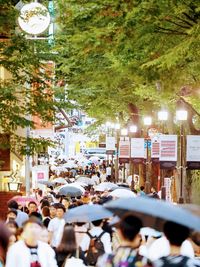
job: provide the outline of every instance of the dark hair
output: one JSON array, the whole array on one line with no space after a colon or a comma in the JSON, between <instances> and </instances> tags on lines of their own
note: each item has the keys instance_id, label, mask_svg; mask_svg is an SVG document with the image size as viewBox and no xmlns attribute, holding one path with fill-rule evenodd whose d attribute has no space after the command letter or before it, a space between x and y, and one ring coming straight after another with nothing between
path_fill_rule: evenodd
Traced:
<instances>
[{"instance_id":1,"label":"dark hair","mask_svg":"<svg viewBox=\"0 0 200 267\"><path fill-rule=\"evenodd\" d=\"M77 206L77 204L71 204L68 206L68 210L71 209L78 207Z\"/></svg>"},{"instance_id":2,"label":"dark hair","mask_svg":"<svg viewBox=\"0 0 200 267\"><path fill-rule=\"evenodd\" d=\"M35 218L41 221L42 221L42 215L38 212L33 212L29 214L29 218Z\"/></svg>"},{"instance_id":3,"label":"dark hair","mask_svg":"<svg viewBox=\"0 0 200 267\"><path fill-rule=\"evenodd\" d=\"M37 206L36 202L32 201L31 200L28 204L28 208L31 204L35 204L33 205Z\"/></svg>"},{"instance_id":4,"label":"dark hair","mask_svg":"<svg viewBox=\"0 0 200 267\"><path fill-rule=\"evenodd\" d=\"M45 206L42 208L42 213L44 217L49 217L50 216L50 212L49 207Z\"/></svg>"},{"instance_id":5,"label":"dark hair","mask_svg":"<svg viewBox=\"0 0 200 267\"><path fill-rule=\"evenodd\" d=\"M56 250L58 252L65 253L67 254L75 252L77 247L75 233L73 226L67 225L65 225L62 238L60 243Z\"/></svg>"},{"instance_id":6,"label":"dark hair","mask_svg":"<svg viewBox=\"0 0 200 267\"><path fill-rule=\"evenodd\" d=\"M98 227L99 226L100 226L103 220L95 220L97 221L92 221L92 223L93 225Z\"/></svg>"},{"instance_id":7,"label":"dark hair","mask_svg":"<svg viewBox=\"0 0 200 267\"><path fill-rule=\"evenodd\" d=\"M9 238L11 234L10 233L6 226L5 227L4 223L0 222L0 257L3 261L3 265L5 263L6 259L6 255L9 244Z\"/></svg>"},{"instance_id":8,"label":"dark hair","mask_svg":"<svg viewBox=\"0 0 200 267\"><path fill-rule=\"evenodd\" d=\"M163 231L166 237L169 241L171 245L174 245L180 247L184 241L188 238L190 234L190 230L189 228L179 224L169 221L165 223Z\"/></svg>"},{"instance_id":9,"label":"dark hair","mask_svg":"<svg viewBox=\"0 0 200 267\"><path fill-rule=\"evenodd\" d=\"M43 193L42 190L38 190L38 195L41 196L42 196Z\"/></svg>"},{"instance_id":10,"label":"dark hair","mask_svg":"<svg viewBox=\"0 0 200 267\"><path fill-rule=\"evenodd\" d=\"M17 217L17 210L12 208L13 209L10 209L7 213L7 215L11 213L14 213Z\"/></svg>"},{"instance_id":11,"label":"dark hair","mask_svg":"<svg viewBox=\"0 0 200 267\"><path fill-rule=\"evenodd\" d=\"M146 188L144 186L140 186L140 190L142 191Z\"/></svg>"},{"instance_id":12,"label":"dark hair","mask_svg":"<svg viewBox=\"0 0 200 267\"><path fill-rule=\"evenodd\" d=\"M11 209L16 209L17 211L18 207L18 203L14 200L12 200L8 201L7 205L8 203L8 208Z\"/></svg>"},{"instance_id":13,"label":"dark hair","mask_svg":"<svg viewBox=\"0 0 200 267\"><path fill-rule=\"evenodd\" d=\"M42 227L43 225L41 221L41 219L40 221L37 217L33 216L31 217L26 221L23 223L23 229L24 229L26 225L30 223L31 224L32 223L33 224L37 224Z\"/></svg>"},{"instance_id":14,"label":"dark hair","mask_svg":"<svg viewBox=\"0 0 200 267\"><path fill-rule=\"evenodd\" d=\"M41 203L41 209L43 209L43 207L49 207L50 205L49 201L45 199L43 199Z\"/></svg>"},{"instance_id":15,"label":"dark hair","mask_svg":"<svg viewBox=\"0 0 200 267\"><path fill-rule=\"evenodd\" d=\"M140 231L140 230L142 227L142 222L139 218L134 216L134 215L131 214L127 214L123 217L122 218L117 226L121 231L122 234L125 239L129 241L133 241L136 236Z\"/></svg>"},{"instance_id":16,"label":"dark hair","mask_svg":"<svg viewBox=\"0 0 200 267\"><path fill-rule=\"evenodd\" d=\"M65 213L66 211L66 209L64 205L60 203L57 203L56 208L57 209L62 209Z\"/></svg>"}]
</instances>

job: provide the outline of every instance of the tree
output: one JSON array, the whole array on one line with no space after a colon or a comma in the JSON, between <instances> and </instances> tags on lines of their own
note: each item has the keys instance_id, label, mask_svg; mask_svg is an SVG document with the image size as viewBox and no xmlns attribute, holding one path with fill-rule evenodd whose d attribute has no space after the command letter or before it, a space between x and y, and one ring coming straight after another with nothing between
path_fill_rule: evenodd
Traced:
<instances>
[{"instance_id":1,"label":"tree","mask_svg":"<svg viewBox=\"0 0 200 267\"><path fill-rule=\"evenodd\" d=\"M57 45L56 49L59 53L58 61L60 74L65 77L66 83L68 83L68 97L78 102L82 108L92 116L97 118L101 121L108 117L116 117L121 111L125 117L128 113L128 106L131 102L144 112L151 112L164 105L173 108L181 95L192 103L199 84L199 51L198 47L199 37L200 14L198 5L191 0L171 0L163 1L159 0L143 1L138 0L130 1L126 0L80 1L69 0L65 1L59 0L58 5L58 22L60 30L57 40Z\"/></svg>"},{"instance_id":2,"label":"tree","mask_svg":"<svg viewBox=\"0 0 200 267\"><path fill-rule=\"evenodd\" d=\"M55 101L54 95L57 95L58 91L54 85L54 70L51 63L50 65L48 60L53 60L53 56L49 52L50 48L47 41L38 41L28 40L22 31L17 28L16 22L19 15L19 13L13 5L13 1L1 1L0 2L1 11L0 22L0 48L1 52L0 63L2 72L6 72L7 73L6 77L1 77L0 84L0 120L1 132L11 135L12 144L20 143L21 152L28 153L25 149L28 141L29 148L32 148L30 152L34 151L38 144L47 144L47 140L34 140L31 138L25 139L16 135L16 130L19 128L24 128L28 126L34 129L34 124L32 118L34 116L39 116L44 124L51 122L54 122L56 112L58 107L62 106L63 102L59 102Z\"/></svg>"}]
</instances>

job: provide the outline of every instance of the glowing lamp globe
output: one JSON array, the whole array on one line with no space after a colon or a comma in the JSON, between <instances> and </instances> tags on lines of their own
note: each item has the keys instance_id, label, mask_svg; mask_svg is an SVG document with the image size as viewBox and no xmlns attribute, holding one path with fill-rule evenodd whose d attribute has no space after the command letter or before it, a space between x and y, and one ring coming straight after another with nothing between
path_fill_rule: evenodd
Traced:
<instances>
[{"instance_id":1,"label":"glowing lamp globe","mask_svg":"<svg viewBox=\"0 0 200 267\"><path fill-rule=\"evenodd\" d=\"M20 15L18 19L18 22L22 30L29 34L33 35L37 35L43 33L48 27L50 23L50 15L47 8L43 5L39 3L35 2L24 5L23 7L22 7Z\"/></svg>"}]
</instances>

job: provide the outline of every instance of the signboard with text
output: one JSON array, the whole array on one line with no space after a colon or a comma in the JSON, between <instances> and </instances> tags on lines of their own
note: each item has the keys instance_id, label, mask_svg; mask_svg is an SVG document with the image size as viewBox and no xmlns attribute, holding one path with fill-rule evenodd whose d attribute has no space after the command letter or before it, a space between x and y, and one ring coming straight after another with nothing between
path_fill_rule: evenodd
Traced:
<instances>
[{"instance_id":1,"label":"signboard with text","mask_svg":"<svg viewBox=\"0 0 200 267\"><path fill-rule=\"evenodd\" d=\"M175 168L177 160L177 141L178 143L177 135L160 135L160 148L159 155L160 165L161 169L171 169Z\"/></svg>"},{"instance_id":2,"label":"signboard with text","mask_svg":"<svg viewBox=\"0 0 200 267\"><path fill-rule=\"evenodd\" d=\"M200 169L200 136L196 135L188 135L187 138L186 159L187 163L188 170L189 169Z\"/></svg>"},{"instance_id":3,"label":"signboard with text","mask_svg":"<svg viewBox=\"0 0 200 267\"><path fill-rule=\"evenodd\" d=\"M136 159L142 159L140 158L144 159L145 157L145 143L144 138L131 138L131 158Z\"/></svg>"},{"instance_id":4,"label":"signboard with text","mask_svg":"<svg viewBox=\"0 0 200 267\"><path fill-rule=\"evenodd\" d=\"M130 156L130 143L129 139L123 139L125 140L120 140L119 145L119 159L121 163L123 160L123 163L128 162L129 162Z\"/></svg>"}]
</instances>

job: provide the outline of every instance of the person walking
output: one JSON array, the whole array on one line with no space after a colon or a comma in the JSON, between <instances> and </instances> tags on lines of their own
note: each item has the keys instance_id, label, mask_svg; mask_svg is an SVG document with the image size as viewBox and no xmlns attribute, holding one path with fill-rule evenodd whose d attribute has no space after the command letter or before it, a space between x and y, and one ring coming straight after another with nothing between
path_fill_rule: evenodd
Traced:
<instances>
[{"instance_id":1,"label":"person walking","mask_svg":"<svg viewBox=\"0 0 200 267\"><path fill-rule=\"evenodd\" d=\"M64 228L65 222L64 218L64 214L66 210L64 206L60 203L56 205L56 217L50 221L48 227L49 235L50 245L54 248L58 247L59 244L61 240Z\"/></svg>"},{"instance_id":2,"label":"person walking","mask_svg":"<svg viewBox=\"0 0 200 267\"><path fill-rule=\"evenodd\" d=\"M23 228L22 239L11 246L8 251L6 259L6 267L57 267L57 263L55 257L55 253L53 249L47 244L38 240L42 229L42 223L37 219L32 217L32 218L25 222Z\"/></svg>"},{"instance_id":3,"label":"person walking","mask_svg":"<svg viewBox=\"0 0 200 267\"><path fill-rule=\"evenodd\" d=\"M11 234L7 228L3 223L0 223L0 267L4 267L6 262L6 254L8 249L9 243L10 238Z\"/></svg>"},{"instance_id":4,"label":"person walking","mask_svg":"<svg viewBox=\"0 0 200 267\"><path fill-rule=\"evenodd\" d=\"M8 210L13 209L17 210L17 216L16 220L15 220L19 227L22 227L23 223L29 219L28 214L20 210L19 209L18 203L14 200L10 200L8 203Z\"/></svg>"}]
</instances>

